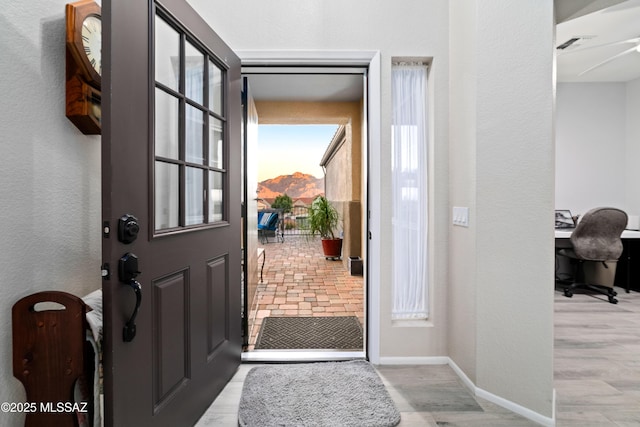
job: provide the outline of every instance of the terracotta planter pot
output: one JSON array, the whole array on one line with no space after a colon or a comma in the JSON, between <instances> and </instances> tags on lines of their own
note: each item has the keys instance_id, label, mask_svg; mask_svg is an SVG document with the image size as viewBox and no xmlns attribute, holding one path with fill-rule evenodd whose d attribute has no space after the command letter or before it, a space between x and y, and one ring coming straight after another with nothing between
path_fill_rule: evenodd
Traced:
<instances>
[{"instance_id":1,"label":"terracotta planter pot","mask_svg":"<svg viewBox=\"0 0 640 427\"><path fill-rule=\"evenodd\" d=\"M341 255L342 247L342 238L337 238L335 239L322 239L323 253L327 259L331 258L335 260L336 259L340 259Z\"/></svg>"}]
</instances>

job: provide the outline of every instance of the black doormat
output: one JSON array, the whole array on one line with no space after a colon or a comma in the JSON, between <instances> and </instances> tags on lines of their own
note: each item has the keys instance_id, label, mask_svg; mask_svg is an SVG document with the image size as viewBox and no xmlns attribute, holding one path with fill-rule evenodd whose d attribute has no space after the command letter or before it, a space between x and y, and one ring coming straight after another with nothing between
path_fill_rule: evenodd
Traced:
<instances>
[{"instance_id":1,"label":"black doormat","mask_svg":"<svg viewBox=\"0 0 640 427\"><path fill-rule=\"evenodd\" d=\"M363 331L357 317L353 316L343 317L264 317L257 340L255 349L324 349L363 350Z\"/></svg>"}]
</instances>

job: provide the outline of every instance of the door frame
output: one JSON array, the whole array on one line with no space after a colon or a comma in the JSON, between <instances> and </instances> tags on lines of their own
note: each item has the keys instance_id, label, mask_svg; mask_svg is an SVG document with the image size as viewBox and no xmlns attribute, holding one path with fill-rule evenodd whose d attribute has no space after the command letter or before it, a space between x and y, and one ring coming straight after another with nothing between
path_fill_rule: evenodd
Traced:
<instances>
[{"instance_id":1,"label":"door frame","mask_svg":"<svg viewBox=\"0 0 640 427\"><path fill-rule=\"evenodd\" d=\"M368 236L366 248L366 264L364 274L366 305L365 312L367 337L365 353L372 363L378 364L380 360L380 333L381 269L381 247L378 238L381 234L381 178L380 174L381 156L381 104L380 99L381 65L380 52L375 50L359 51L309 51L287 50L235 50L243 66L278 66L282 67L293 66L316 67L350 66L367 68L367 72L364 76L366 86L365 90L366 114L364 118L366 125L363 130L363 137L368 142L362 146L366 160L363 165L364 189L364 205L366 210L365 221L365 232ZM243 361L247 359L243 352Z\"/></svg>"}]
</instances>

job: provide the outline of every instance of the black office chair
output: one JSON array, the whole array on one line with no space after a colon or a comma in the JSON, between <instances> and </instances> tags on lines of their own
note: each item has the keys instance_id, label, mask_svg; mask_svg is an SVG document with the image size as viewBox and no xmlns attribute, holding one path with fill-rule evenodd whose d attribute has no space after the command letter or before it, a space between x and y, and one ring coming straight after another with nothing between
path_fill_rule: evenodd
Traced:
<instances>
[{"instance_id":1,"label":"black office chair","mask_svg":"<svg viewBox=\"0 0 640 427\"><path fill-rule=\"evenodd\" d=\"M564 288L564 295L571 298L575 290L581 289L593 291L607 296L610 303L615 304L619 301L614 297L617 295L612 286L601 284L585 283L584 262L601 262L605 268L615 268L615 263L611 266L606 263L618 260L623 250L621 235L627 224L628 218L626 213L620 209L607 207L601 207L592 209L586 213L576 227L570 238L573 248L560 250L559 254L568 257L578 262L573 284Z\"/></svg>"}]
</instances>

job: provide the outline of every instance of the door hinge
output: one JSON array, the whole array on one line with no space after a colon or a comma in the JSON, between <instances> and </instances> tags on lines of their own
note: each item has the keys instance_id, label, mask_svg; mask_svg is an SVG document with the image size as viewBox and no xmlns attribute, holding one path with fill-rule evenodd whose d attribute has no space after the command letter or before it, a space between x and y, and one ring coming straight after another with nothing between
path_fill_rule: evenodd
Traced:
<instances>
[{"instance_id":1,"label":"door hinge","mask_svg":"<svg viewBox=\"0 0 640 427\"><path fill-rule=\"evenodd\" d=\"M110 267L108 263L104 263L101 268L101 277L105 280L110 280Z\"/></svg>"}]
</instances>

